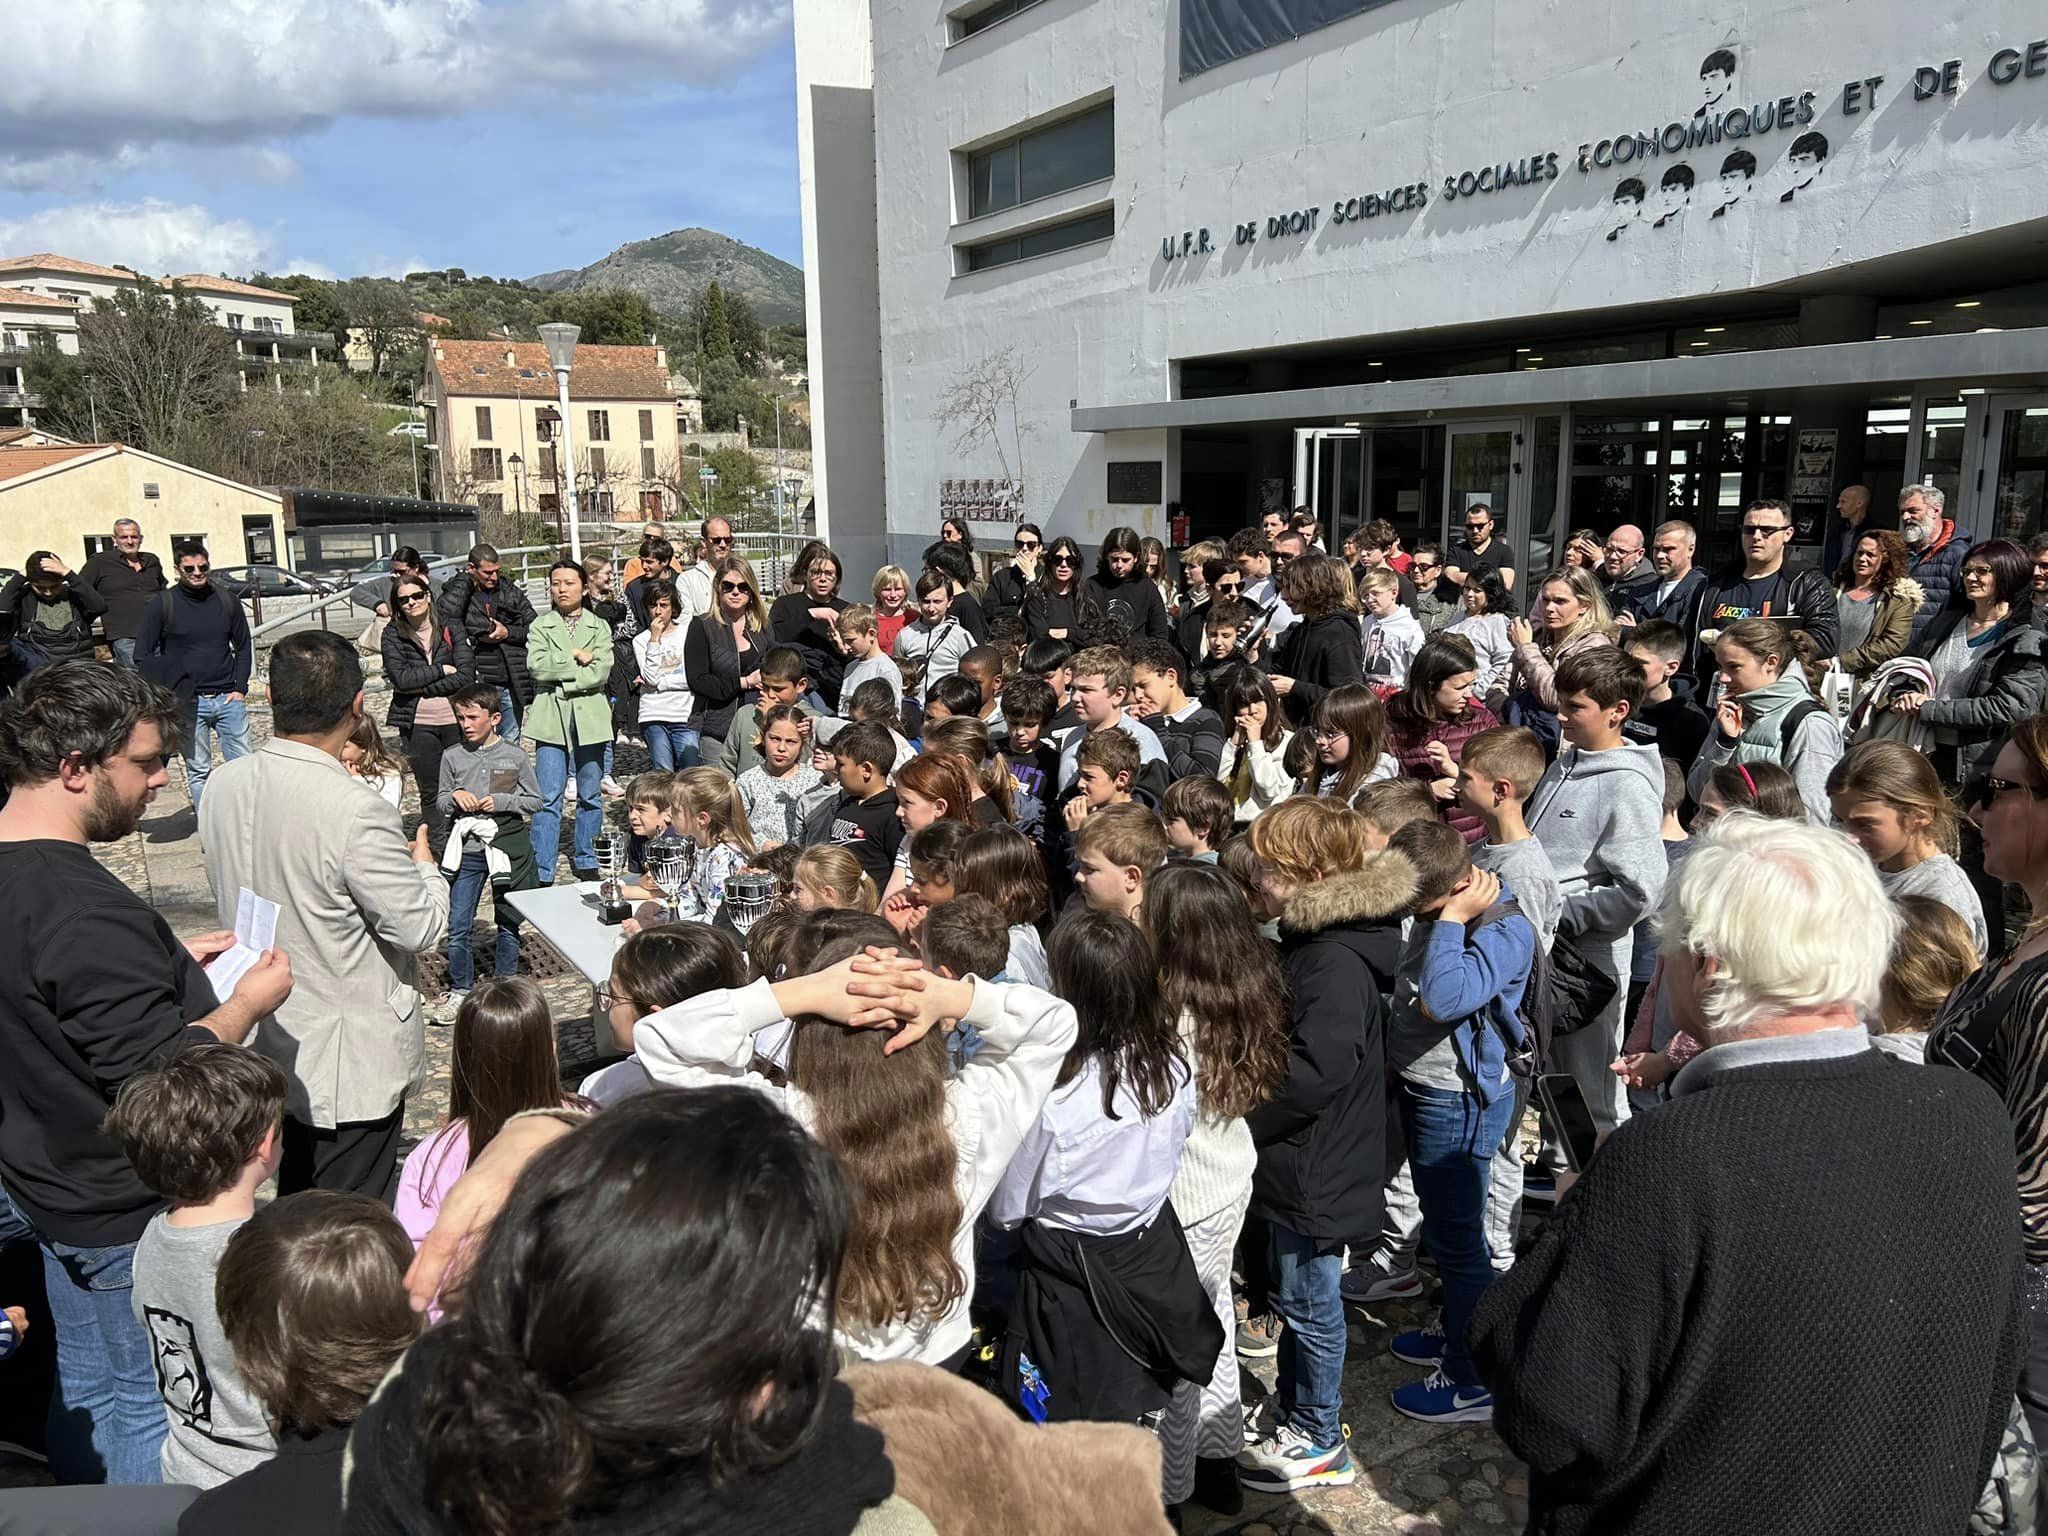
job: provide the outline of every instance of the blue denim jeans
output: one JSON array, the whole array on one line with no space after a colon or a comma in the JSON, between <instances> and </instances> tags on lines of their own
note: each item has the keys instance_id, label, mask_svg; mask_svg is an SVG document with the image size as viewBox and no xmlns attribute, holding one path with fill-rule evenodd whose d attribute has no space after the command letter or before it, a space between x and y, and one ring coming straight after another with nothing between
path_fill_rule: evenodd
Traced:
<instances>
[{"instance_id":1,"label":"blue denim jeans","mask_svg":"<svg viewBox=\"0 0 2048 1536\"><path fill-rule=\"evenodd\" d=\"M450 901L447 958L451 991L469 991L474 982L473 928L482 893L489 880L485 850L474 842L466 848L453 879ZM495 905L496 931L493 974L501 978L516 975L521 946L517 919L511 908L502 902Z\"/></svg>"},{"instance_id":2,"label":"blue denim jeans","mask_svg":"<svg viewBox=\"0 0 2048 1536\"><path fill-rule=\"evenodd\" d=\"M1485 1222L1492 1163L1512 1121L1516 1100L1512 1083L1503 1085L1490 1106L1482 1106L1477 1094L1423 1086L1401 1078L1397 1085L1404 1134L1421 1215L1421 1237L1436 1261L1443 1284L1443 1326L1446 1339L1445 1374L1458 1385L1475 1385L1481 1380L1467 1352L1465 1337L1472 1313L1494 1275Z\"/></svg>"},{"instance_id":3,"label":"blue denim jeans","mask_svg":"<svg viewBox=\"0 0 2048 1536\"><path fill-rule=\"evenodd\" d=\"M510 688L500 687L500 721L497 734L505 741L516 743L521 740L519 714Z\"/></svg>"},{"instance_id":4,"label":"blue denim jeans","mask_svg":"<svg viewBox=\"0 0 2048 1536\"><path fill-rule=\"evenodd\" d=\"M137 641L134 637L123 639L114 639L109 643L115 662L131 671L136 670L135 653Z\"/></svg>"},{"instance_id":5,"label":"blue denim jeans","mask_svg":"<svg viewBox=\"0 0 2048 1536\"><path fill-rule=\"evenodd\" d=\"M531 835L542 884L552 883L558 855L559 829L572 753L579 796L572 837L572 866L578 870L595 867L594 839L603 822L602 781L603 743L571 748L549 743L538 743L535 766L543 806L532 816Z\"/></svg>"},{"instance_id":6,"label":"blue denim jeans","mask_svg":"<svg viewBox=\"0 0 2048 1536\"><path fill-rule=\"evenodd\" d=\"M682 723L641 720L639 729L648 751L652 768L659 771L693 768L700 765L700 732Z\"/></svg>"},{"instance_id":7,"label":"blue denim jeans","mask_svg":"<svg viewBox=\"0 0 2048 1536\"><path fill-rule=\"evenodd\" d=\"M189 798L195 810L199 807L205 783L211 772L214 743L218 741L222 762L230 762L249 755L252 746L244 701L224 694L201 694L195 699L192 711L187 717L191 738L185 754Z\"/></svg>"},{"instance_id":8,"label":"blue denim jeans","mask_svg":"<svg viewBox=\"0 0 2048 1536\"><path fill-rule=\"evenodd\" d=\"M1298 1429L1320 1449L1331 1449L1341 1442L1341 1390L1347 1339L1339 1285L1343 1269L1343 1243L1299 1234L1275 1225L1269 1227L1274 1310L1286 1324L1278 1345L1276 1385L1280 1418Z\"/></svg>"}]
</instances>

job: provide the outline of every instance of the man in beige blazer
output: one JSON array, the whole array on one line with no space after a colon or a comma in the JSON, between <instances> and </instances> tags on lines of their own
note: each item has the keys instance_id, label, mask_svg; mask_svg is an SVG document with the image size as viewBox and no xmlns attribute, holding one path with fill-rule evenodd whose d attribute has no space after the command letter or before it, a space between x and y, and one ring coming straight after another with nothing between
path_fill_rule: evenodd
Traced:
<instances>
[{"instance_id":1,"label":"man in beige blazer","mask_svg":"<svg viewBox=\"0 0 2048 1536\"><path fill-rule=\"evenodd\" d=\"M361 662L350 643L329 632L306 632L285 637L271 652L270 689L275 735L262 749L215 772L199 818L206 865L223 926L233 926L242 888L279 905L275 944L292 956L297 983L290 997L258 1025L252 1044L290 1073L279 1193L311 1188L349 1190L389 1201L396 1188L404 1099L423 1071L424 1027L417 990L417 956L442 944L448 921L449 887L428 849L424 827L408 848L396 809L346 772L340 749L364 713Z\"/></svg>"}]
</instances>

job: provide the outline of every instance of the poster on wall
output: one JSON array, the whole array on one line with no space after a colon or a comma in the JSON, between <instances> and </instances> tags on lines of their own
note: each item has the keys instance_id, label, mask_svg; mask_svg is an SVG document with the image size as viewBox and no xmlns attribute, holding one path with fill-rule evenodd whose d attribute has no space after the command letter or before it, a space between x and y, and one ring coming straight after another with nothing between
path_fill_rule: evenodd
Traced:
<instances>
[{"instance_id":1,"label":"poster on wall","mask_svg":"<svg viewBox=\"0 0 2048 1536\"><path fill-rule=\"evenodd\" d=\"M965 519L979 535L984 532L1007 538L1010 530L1025 519L1022 481L1005 479L948 479L941 482L940 517Z\"/></svg>"},{"instance_id":2,"label":"poster on wall","mask_svg":"<svg viewBox=\"0 0 2048 1536\"><path fill-rule=\"evenodd\" d=\"M1795 543L1818 543L1824 538L1828 510L1833 494L1838 434L1835 428L1803 428L1798 431L1795 447L1791 495Z\"/></svg>"}]
</instances>

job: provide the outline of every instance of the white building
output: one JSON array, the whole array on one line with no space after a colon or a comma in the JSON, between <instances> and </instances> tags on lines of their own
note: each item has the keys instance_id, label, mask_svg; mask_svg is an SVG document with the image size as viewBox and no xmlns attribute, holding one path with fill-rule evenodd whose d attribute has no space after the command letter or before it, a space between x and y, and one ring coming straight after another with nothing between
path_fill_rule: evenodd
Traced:
<instances>
[{"instance_id":1,"label":"white building","mask_svg":"<svg viewBox=\"0 0 2048 1536\"><path fill-rule=\"evenodd\" d=\"M1731 554L1742 504L1759 496L1791 500L1811 560L1839 485L1867 482L1883 516L1902 483L1932 480L1974 531L2027 535L2042 527L2048 476L2048 47L2040 6L2020 0L1741 0L1719 7L1624 0L1595 8L1512 0L965 0L796 0L797 56L813 430L823 523L854 569L935 537L943 506L1007 507L1087 541L1120 524L1167 538L1176 502L1195 536L1247 525L1262 505L1312 504L1341 530L1386 517L1412 542L1454 531L1466 504L1490 501L1531 561L1545 564L1567 528L1688 517L1716 559ZM997 410L998 436L962 447L933 421L945 398L1007 357L1024 382Z\"/></svg>"}]
</instances>

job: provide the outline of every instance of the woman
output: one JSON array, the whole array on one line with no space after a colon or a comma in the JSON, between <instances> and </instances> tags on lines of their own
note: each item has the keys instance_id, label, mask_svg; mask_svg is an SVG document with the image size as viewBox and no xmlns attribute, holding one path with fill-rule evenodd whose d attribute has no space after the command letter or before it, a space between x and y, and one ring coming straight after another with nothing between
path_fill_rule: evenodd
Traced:
<instances>
[{"instance_id":1,"label":"woman","mask_svg":"<svg viewBox=\"0 0 2048 1536\"><path fill-rule=\"evenodd\" d=\"M1838 654L1832 663L1860 686L1880 665L1904 653L1923 594L1922 587L1908 576L1909 554L1901 535L1889 529L1867 531L1859 535L1835 576L1838 625Z\"/></svg>"},{"instance_id":2,"label":"woman","mask_svg":"<svg viewBox=\"0 0 2048 1536\"><path fill-rule=\"evenodd\" d=\"M380 648L387 683L392 693L386 722L401 737L419 793L430 844L437 858L445 848L449 823L438 807L441 757L459 741L451 695L476 682L473 653L464 632L436 617L430 588L423 577L402 574L392 581L393 616L383 633Z\"/></svg>"},{"instance_id":3,"label":"woman","mask_svg":"<svg viewBox=\"0 0 2048 1536\"><path fill-rule=\"evenodd\" d=\"M1385 710L1377 695L1360 683L1330 690L1315 707L1305 733L1312 746L1312 760L1296 789L1296 794L1330 799L1349 808L1365 785L1399 776L1399 762L1386 750L1388 736Z\"/></svg>"},{"instance_id":4,"label":"woman","mask_svg":"<svg viewBox=\"0 0 2048 1536\"><path fill-rule=\"evenodd\" d=\"M842 568L837 554L827 547L814 554L805 575L802 589L777 598L770 612L770 629L775 644L793 647L803 655L812 691L806 702L815 714L830 714L826 700L838 701L846 664L835 630L838 614L850 605L838 593Z\"/></svg>"},{"instance_id":5,"label":"woman","mask_svg":"<svg viewBox=\"0 0 2048 1536\"><path fill-rule=\"evenodd\" d=\"M1426 642L1410 667L1407 686L1387 703L1388 747L1404 773L1428 784L1445 820L1471 845L1485 840L1486 823L1458 805L1458 767L1465 743L1478 733L1495 727L1499 721L1475 698L1477 673L1472 649L1461 635L1441 635Z\"/></svg>"},{"instance_id":6,"label":"woman","mask_svg":"<svg viewBox=\"0 0 2048 1536\"><path fill-rule=\"evenodd\" d=\"M1020 619L1026 590L1036 580L1044 541L1038 524L1020 523L1015 530L1011 561L995 572L987 587L987 610L991 625L999 625L1006 619Z\"/></svg>"},{"instance_id":7,"label":"woman","mask_svg":"<svg viewBox=\"0 0 2048 1536\"><path fill-rule=\"evenodd\" d=\"M1217 776L1232 792L1236 824L1244 825L1294 792L1294 780L1284 763L1294 734L1287 728L1279 700L1265 674L1248 665L1233 666L1212 687L1205 701L1221 718L1233 722L1233 733L1224 745Z\"/></svg>"},{"instance_id":8,"label":"woman","mask_svg":"<svg viewBox=\"0 0 2048 1536\"><path fill-rule=\"evenodd\" d=\"M1363 682L1363 647L1357 600L1341 561L1325 557L1304 556L1288 564L1277 579L1278 593L1297 619L1278 640L1271 666L1272 686L1284 703L1292 723L1306 724L1329 691Z\"/></svg>"},{"instance_id":9,"label":"woman","mask_svg":"<svg viewBox=\"0 0 2048 1536\"><path fill-rule=\"evenodd\" d=\"M892 655L897 635L916 616L910 607L911 580L907 572L901 566L885 565L877 570L871 589L876 613L878 647L882 655Z\"/></svg>"},{"instance_id":10,"label":"woman","mask_svg":"<svg viewBox=\"0 0 2048 1536\"><path fill-rule=\"evenodd\" d=\"M942 521L940 536L942 542L960 545L965 552L972 556L975 548L973 535L969 522L956 516L947 516Z\"/></svg>"},{"instance_id":11,"label":"woman","mask_svg":"<svg viewBox=\"0 0 2048 1536\"><path fill-rule=\"evenodd\" d=\"M1723 687L1715 724L1688 775L1688 792L1697 803L1711 771L1725 764L1773 763L1792 774L1813 824L1825 827L1833 820L1826 780L1845 750L1842 734L1833 714L1816 698L1809 681L1820 676L1810 637L1765 617L1737 621L1721 631L1713 647Z\"/></svg>"},{"instance_id":12,"label":"woman","mask_svg":"<svg viewBox=\"0 0 2048 1536\"><path fill-rule=\"evenodd\" d=\"M1463 637L1473 649L1477 674L1474 690L1479 699L1491 701L1504 697L1510 668L1514 655L1514 644L1509 633L1509 621L1518 613L1511 594L1501 581L1497 568L1483 567L1461 589L1463 613L1445 626L1445 632Z\"/></svg>"},{"instance_id":13,"label":"woman","mask_svg":"<svg viewBox=\"0 0 2048 1536\"><path fill-rule=\"evenodd\" d=\"M1047 551L1042 573L1025 591L1023 613L1027 642L1058 639L1077 649L1082 645L1082 631L1100 617L1100 612L1082 578L1083 564L1078 545L1070 536L1057 536Z\"/></svg>"},{"instance_id":14,"label":"woman","mask_svg":"<svg viewBox=\"0 0 2048 1536\"><path fill-rule=\"evenodd\" d=\"M605 691L612 663L610 626L585 607L588 589L582 565L564 558L550 568L549 583L552 608L530 626L526 651L536 694L523 723L524 736L536 743L535 770L543 802L532 818L530 832L540 884L552 884L559 854L559 829L567 780L573 770L579 788L570 861L577 881L598 879L594 841L603 821L601 780L604 751L612 739L611 712Z\"/></svg>"},{"instance_id":15,"label":"woman","mask_svg":"<svg viewBox=\"0 0 2048 1536\"><path fill-rule=\"evenodd\" d=\"M1141 568L1157 589L1170 620L1177 615L1176 594L1168 573L1165 545L1157 537L1145 536L1141 541Z\"/></svg>"},{"instance_id":16,"label":"woman","mask_svg":"<svg viewBox=\"0 0 2048 1536\"><path fill-rule=\"evenodd\" d=\"M695 767L699 761L699 736L689 723L696 706L689 684L685 663L685 629L677 622L681 604L674 583L662 578L647 585L641 594L648 627L633 639L631 650L635 669L640 731L654 769L665 771Z\"/></svg>"},{"instance_id":17,"label":"woman","mask_svg":"<svg viewBox=\"0 0 2048 1536\"><path fill-rule=\"evenodd\" d=\"M1103 615L1126 626L1129 639L1170 639L1170 625L1160 590L1142 570L1143 542L1135 530L1124 526L1110 529L1101 546L1096 574L1086 581L1091 602Z\"/></svg>"},{"instance_id":18,"label":"woman","mask_svg":"<svg viewBox=\"0 0 2048 1536\"><path fill-rule=\"evenodd\" d=\"M1508 626L1513 658L1506 689L1505 722L1533 729L1549 753L1555 751L1559 736L1554 678L1557 665L1565 656L1599 645L1613 644L1615 629L1603 591L1589 569L1570 567L1553 571L1539 584L1533 608L1534 624L1523 618L1512 619Z\"/></svg>"},{"instance_id":19,"label":"woman","mask_svg":"<svg viewBox=\"0 0 2048 1536\"><path fill-rule=\"evenodd\" d=\"M728 555L714 564L712 611L695 619L686 630L684 645L686 679L694 701L689 724L698 733L700 754L706 742L722 746L741 703L757 703L767 614L752 567L742 556Z\"/></svg>"},{"instance_id":20,"label":"woman","mask_svg":"<svg viewBox=\"0 0 2048 1536\"><path fill-rule=\"evenodd\" d=\"M827 547L822 540L814 538L806 541L799 549L785 574L783 595L804 592L812 562L818 555L827 551Z\"/></svg>"},{"instance_id":21,"label":"woman","mask_svg":"<svg viewBox=\"0 0 2048 1536\"><path fill-rule=\"evenodd\" d=\"M614 741L618 732L634 725L634 694L630 682L636 676L630 648L637 626L630 608L615 587L612 562L597 555L584 558L583 565L588 589L585 607L610 627L612 639L612 664L605 688L613 713L614 739L606 741L601 786L607 798L621 798L625 791L613 776Z\"/></svg>"}]
</instances>

